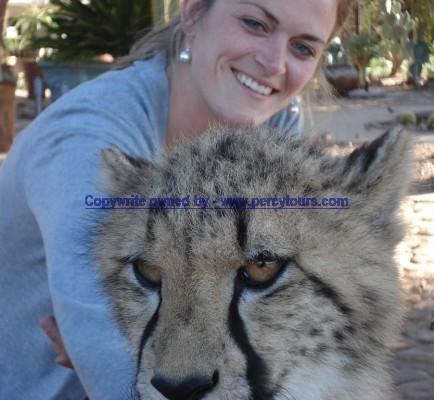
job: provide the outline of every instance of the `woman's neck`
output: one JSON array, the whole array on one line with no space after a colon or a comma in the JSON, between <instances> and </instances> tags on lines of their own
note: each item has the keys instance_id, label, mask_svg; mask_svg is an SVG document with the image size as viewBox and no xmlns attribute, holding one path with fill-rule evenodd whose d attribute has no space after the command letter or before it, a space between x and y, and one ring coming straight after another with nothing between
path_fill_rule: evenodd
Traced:
<instances>
[{"instance_id":1,"label":"woman's neck","mask_svg":"<svg viewBox=\"0 0 434 400\"><path fill-rule=\"evenodd\" d=\"M211 121L208 117L209 112L195 94L192 81L190 76L189 65L175 62L168 66L166 72L169 83L169 103L168 126L166 134L166 149L170 150L177 142L185 138L193 138L199 135L208 129Z\"/></svg>"}]
</instances>

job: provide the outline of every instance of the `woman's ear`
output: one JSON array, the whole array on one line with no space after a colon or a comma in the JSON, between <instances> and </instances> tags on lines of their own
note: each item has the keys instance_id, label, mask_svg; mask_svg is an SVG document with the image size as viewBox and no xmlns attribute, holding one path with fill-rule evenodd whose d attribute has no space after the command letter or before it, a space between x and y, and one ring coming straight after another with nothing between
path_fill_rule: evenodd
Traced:
<instances>
[{"instance_id":1,"label":"woman's ear","mask_svg":"<svg viewBox=\"0 0 434 400\"><path fill-rule=\"evenodd\" d=\"M199 19L201 9L203 6L203 0L182 0L180 6L181 25L184 32L187 38L192 39L196 34L197 27L197 23Z\"/></svg>"}]
</instances>

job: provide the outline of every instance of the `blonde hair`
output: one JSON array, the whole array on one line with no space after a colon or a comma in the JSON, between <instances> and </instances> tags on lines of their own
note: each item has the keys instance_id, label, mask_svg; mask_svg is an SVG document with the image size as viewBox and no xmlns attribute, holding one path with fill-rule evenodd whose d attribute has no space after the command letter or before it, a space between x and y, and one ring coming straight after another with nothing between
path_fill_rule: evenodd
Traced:
<instances>
[{"instance_id":1,"label":"blonde hair","mask_svg":"<svg viewBox=\"0 0 434 400\"><path fill-rule=\"evenodd\" d=\"M168 63L178 58L185 40L185 35L182 28L180 15L177 13L168 23L154 27L151 31L136 42L132 47L128 55L117 60L116 65L117 68L123 68L131 64L137 60L145 60L150 58L163 51L166 53ZM347 18L357 1L358 0L338 0L337 14L335 26L329 39L330 40L335 36L343 26ZM197 13L196 18L202 17L213 5L216 0L201 0L201 6Z\"/></svg>"}]
</instances>

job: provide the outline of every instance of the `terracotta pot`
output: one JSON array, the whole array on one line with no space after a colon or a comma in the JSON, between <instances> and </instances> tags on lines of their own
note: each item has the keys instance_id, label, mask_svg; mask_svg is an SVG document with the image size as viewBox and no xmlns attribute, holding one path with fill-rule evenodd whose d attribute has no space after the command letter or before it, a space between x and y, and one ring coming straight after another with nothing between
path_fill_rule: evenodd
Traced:
<instances>
[{"instance_id":1,"label":"terracotta pot","mask_svg":"<svg viewBox=\"0 0 434 400\"><path fill-rule=\"evenodd\" d=\"M359 75L357 69L350 65L344 64L346 65L333 65L326 68L324 72L326 77L328 81L333 87L338 94L342 96L347 96L348 92L359 87Z\"/></svg>"},{"instance_id":2,"label":"terracotta pot","mask_svg":"<svg viewBox=\"0 0 434 400\"><path fill-rule=\"evenodd\" d=\"M23 69L25 76L26 84L28 92L28 99L35 99L34 82L37 77L42 77L42 72L38 66L36 61L32 59L23 59L22 62ZM42 96L44 99L44 91L42 91Z\"/></svg>"},{"instance_id":3,"label":"terracotta pot","mask_svg":"<svg viewBox=\"0 0 434 400\"><path fill-rule=\"evenodd\" d=\"M16 115L16 106L15 93L16 85L9 83L0 83L0 152L7 152L12 144L14 136L15 121Z\"/></svg>"}]
</instances>

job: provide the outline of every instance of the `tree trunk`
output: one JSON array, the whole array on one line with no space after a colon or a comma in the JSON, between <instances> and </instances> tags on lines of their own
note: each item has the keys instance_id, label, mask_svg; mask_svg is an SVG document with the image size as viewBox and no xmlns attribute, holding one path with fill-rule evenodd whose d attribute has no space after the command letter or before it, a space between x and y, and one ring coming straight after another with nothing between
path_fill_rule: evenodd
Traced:
<instances>
[{"instance_id":1,"label":"tree trunk","mask_svg":"<svg viewBox=\"0 0 434 400\"><path fill-rule=\"evenodd\" d=\"M0 61L1 63L1 58L3 51L3 42L4 24L5 20L6 8L8 0L0 0Z\"/></svg>"},{"instance_id":2,"label":"tree trunk","mask_svg":"<svg viewBox=\"0 0 434 400\"><path fill-rule=\"evenodd\" d=\"M153 22L158 24L160 23L164 23L168 22L173 12L176 8L179 2L178 0L152 0L151 5L152 3Z\"/></svg>"},{"instance_id":3,"label":"tree trunk","mask_svg":"<svg viewBox=\"0 0 434 400\"><path fill-rule=\"evenodd\" d=\"M354 11L355 29L355 33L358 34L360 33L360 13L358 1L354 6Z\"/></svg>"},{"instance_id":4,"label":"tree trunk","mask_svg":"<svg viewBox=\"0 0 434 400\"><path fill-rule=\"evenodd\" d=\"M390 76L392 76L392 77L396 75L400 69L401 66L404 60L402 58L396 57L391 60L392 62L392 68Z\"/></svg>"},{"instance_id":5,"label":"tree trunk","mask_svg":"<svg viewBox=\"0 0 434 400\"><path fill-rule=\"evenodd\" d=\"M0 30L1 36L3 36L4 22L6 12L6 8L8 0L0 0Z\"/></svg>"}]
</instances>

